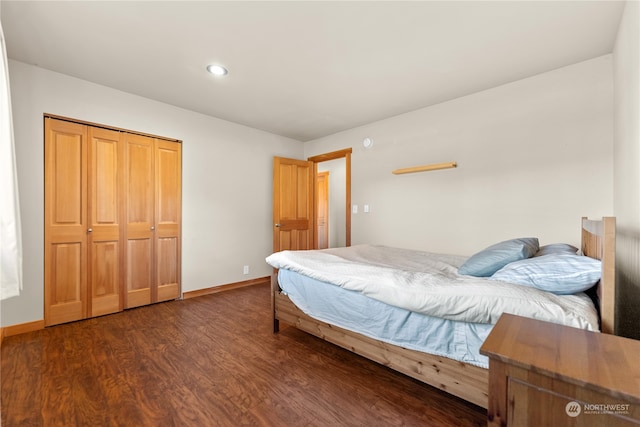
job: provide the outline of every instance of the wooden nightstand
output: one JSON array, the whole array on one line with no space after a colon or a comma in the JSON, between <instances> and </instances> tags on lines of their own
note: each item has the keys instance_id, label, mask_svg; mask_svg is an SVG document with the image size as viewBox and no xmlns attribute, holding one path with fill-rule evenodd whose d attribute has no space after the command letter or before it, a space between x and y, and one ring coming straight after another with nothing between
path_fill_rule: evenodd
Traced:
<instances>
[{"instance_id":1,"label":"wooden nightstand","mask_svg":"<svg viewBox=\"0 0 640 427\"><path fill-rule=\"evenodd\" d=\"M640 425L640 341L563 326L508 314L503 314L481 348L480 353L489 357L489 389L488 426L538 427L543 426L595 426L604 427Z\"/></svg>"}]
</instances>

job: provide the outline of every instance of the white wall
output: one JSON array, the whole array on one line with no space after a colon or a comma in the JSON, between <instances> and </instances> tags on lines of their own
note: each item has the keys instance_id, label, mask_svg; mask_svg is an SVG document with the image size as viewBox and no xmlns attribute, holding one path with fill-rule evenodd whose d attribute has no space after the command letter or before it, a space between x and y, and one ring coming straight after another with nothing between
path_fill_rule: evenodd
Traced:
<instances>
[{"instance_id":1,"label":"white wall","mask_svg":"<svg viewBox=\"0 0 640 427\"><path fill-rule=\"evenodd\" d=\"M271 270L263 260L272 250L272 156L302 157L303 143L153 101L15 61L10 61L10 74L23 233L24 259L24 292L18 297L2 301L1 324L5 326L43 319L43 202L44 198L43 173L43 112L183 140L183 199L182 286L184 292L271 275ZM242 275L243 265L250 265L251 275Z\"/></svg>"},{"instance_id":2,"label":"white wall","mask_svg":"<svg viewBox=\"0 0 640 427\"><path fill-rule=\"evenodd\" d=\"M614 197L614 206L617 219L616 263L618 333L636 339L640 339L640 244L640 53L640 4L636 1L630 1L626 3L619 29L614 52L615 122L615 135L614 150L615 154Z\"/></svg>"},{"instance_id":3,"label":"white wall","mask_svg":"<svg viewBox=\"0 0 640 427\"><path fill-rule=\"evenodd\" d=\"M352 216L352 244L372 243L458 254L470 254L500 240L522 236L538 236L542 244L556 242L579 243L580 216L600 217L613 214L613 109L612 56L601 57L474 94L305 143L305 157L352 146L352 204L359 204L359 213ZM393 169L456 160L459 166L454 169L395 176L390 173ZM363 137L372 137L375 144L366 151L361 144ZM371 213L362 213L362 204L370 204Z\"/></svg>"}]
</instances>

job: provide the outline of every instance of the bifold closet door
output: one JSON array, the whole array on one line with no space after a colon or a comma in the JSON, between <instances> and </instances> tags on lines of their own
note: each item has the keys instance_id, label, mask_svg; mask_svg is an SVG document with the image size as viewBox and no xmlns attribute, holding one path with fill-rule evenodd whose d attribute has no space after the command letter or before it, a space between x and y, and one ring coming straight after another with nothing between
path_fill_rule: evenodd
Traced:
<instances>
[{"instance_id":1,"label":"bifold closet door","mask_svg":"<svg viewBox=\"0 0 640 427\"><path fill-rule=\"evenodd\" d=\"M122 252L120 216L120 195L123 190L119 165L122 155L121 132L99 128L88 127L89 150L88 187L89 193L88 204L89 239L88 243L90 307L88 318L116 312L123 310L122 278Z\"/></svg>"},{"instance_id":2,"label":"bifold closet door","mask_svg":"<svg viewBox=\"0 0 640 427\"><path fill-rule=\"evenodd\" d=\"M155 238L156 256L156 265L155 269L157 289L157 297L155 301L163 301L175 299L180 296L180 273L181 245L180 241L181 229L181 144L175 142L156 140L155 174L156 190L155 206L156 230Z\"/></svg>"},{"instance_id":3,"label":"bifold closet door","mask_svg":"<svg viewBox=\"0 0 640 427\"><path fill-rule=\"evenodd\" d=\"M45 124L45 244L44 274L45 288L44 302L46 326L83 319L87 316L87 245L88 235L86 194L87 196L87 166L88 150L86 126L47 118Z\"/></svg>"},{"instance_id":4,"label":"bifold closet door","mask_svg":"<svg viewBox=\"0 0 640 427\"><path fill-rule=\"evenodd\" d=\"M45 126L45 325L48 326L121 311L125 309L180 298L181 220L181 143L46 116Z\"/></svg>"},{"instance_id":5,"label":"bifold closet door","mask_svg":"<svg viewBox=\"0 0 640 427\"><path fill-rule=\"evenodd\" d=\"M126 287L125 309L157 302L175 299L180 296L181 222L181 144L138 135L126 135L126 200L125 214L127 219L126 236Z\"/></svg>"},{"instance_id":6,"label":"bifold closet door","mask_svg":"<svg viewBox=\"0 0 640 427\"><path fill-rule=\"evenodd\" d=\"M121 156L120 133L61 120L45 118L45 325L52 325L115 312L122 310L121 243L119 220L120 177L118 164Z\"/></svg>"},{"instance_id":7,"label":"bifold closet door","mask_svg":"<svg viewBox=\"0 0 640 427\"><path fill-rule=\"evenodd\" d=\"M126 200L124 208L124 214L126 218L126 289L125 308L130 308L150 304L156 296L151 293L156 290L153 284L155 263L154 236L155 232L154 209L155 174L154 169L154 139L149 137L131 134L126 134L126 152L125 156L126 174Z\"/></svg>"}]
</instances>

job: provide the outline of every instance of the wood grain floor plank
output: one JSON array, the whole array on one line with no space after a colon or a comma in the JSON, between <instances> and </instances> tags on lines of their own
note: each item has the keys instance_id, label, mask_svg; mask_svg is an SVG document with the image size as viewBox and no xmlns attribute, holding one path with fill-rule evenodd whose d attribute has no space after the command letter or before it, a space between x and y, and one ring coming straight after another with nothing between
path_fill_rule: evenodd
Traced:
<instances>
[{"instance_id":1,"label":"wood grain floor plank","mask_svg":"<svg viewBox=\"0 0 640 427\"><path fill-rule=\"evenodd\" d=\"M486 411L284 324L280 333L273 335L271 327L269 285L257 285L180 301L167 302L6 338L2 345L0 405L2 426L218 426L222 427L403 426L486 426Z\"/></svg>"}]
</instances>

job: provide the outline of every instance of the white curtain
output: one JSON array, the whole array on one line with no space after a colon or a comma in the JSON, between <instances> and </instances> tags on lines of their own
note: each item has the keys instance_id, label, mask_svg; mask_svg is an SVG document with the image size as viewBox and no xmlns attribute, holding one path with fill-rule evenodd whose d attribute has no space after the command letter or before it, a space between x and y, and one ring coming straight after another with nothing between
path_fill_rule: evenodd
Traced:
<instances>
[{"instance_id":1,"label":"white curtain","mask_svg":"<svg viewBox=\"0 0 640 427\"><path fill-rule=\"evenodd\" d=\"M19 295L22 288L22 258L21 231L16 167L11 108L8 67L4 34L0 23L0 42L2 49L0 72L0 299L5 299Z\"/></svg>"}]
</instances>

